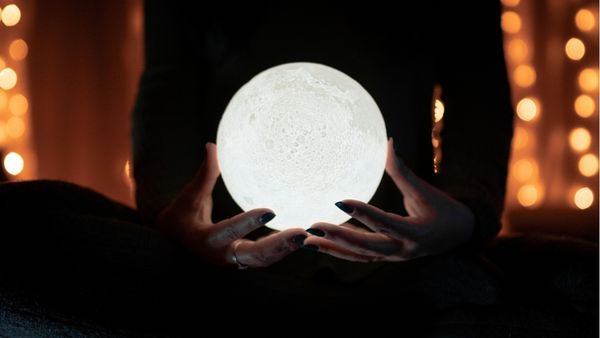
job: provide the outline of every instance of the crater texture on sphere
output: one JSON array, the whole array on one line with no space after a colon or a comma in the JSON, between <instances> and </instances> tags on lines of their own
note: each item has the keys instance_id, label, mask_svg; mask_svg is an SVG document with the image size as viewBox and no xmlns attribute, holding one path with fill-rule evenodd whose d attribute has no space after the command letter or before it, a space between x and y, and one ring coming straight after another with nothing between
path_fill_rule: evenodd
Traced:
<instances>
[{"instance_id":1,"label":"crater texture on sphere","mask_svg":"<svg viewBox=\"0 0 600 338\"><path fill-rule=\"evenodd\" d=\"M290 63L271 68L258 74L247 83L233 96L222 117L217 134L218 156L222 176L227 189L237 204L245 211L260 207L273 209L277 216L267 226L279 230L295 227L309 228L311 224L322 221L337 224L347 221L350 217L333 204L341 199L355 199L367 202L374 194L381 180L386 160L386 132L383 118L374 100L362 86L345 74L325 65L310 63Z\"/></svg>"}]
</instances>

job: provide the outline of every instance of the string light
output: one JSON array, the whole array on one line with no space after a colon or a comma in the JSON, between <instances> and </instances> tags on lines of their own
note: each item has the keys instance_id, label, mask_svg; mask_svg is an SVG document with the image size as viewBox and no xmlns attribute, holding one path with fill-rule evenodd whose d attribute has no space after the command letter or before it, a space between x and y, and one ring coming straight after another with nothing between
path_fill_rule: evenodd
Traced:
<instances>
[{"instance_id":1,"label":"string light","mask_svg":"<svg viewBox=\"0 0 600 338\"><path fill-rule=\"evenodd\" d=\"M524 121L531 121L537 117L539 109L539 105L536 99L531 97L527 97L519 101L517 105L517 114L520 119Z\"/></svg>"},{"instance_id":2,"label":"string light","mask_svg":"<svg viewBox=\"0 0 600 338\"><path fill-rule=\"evenodd\" d=\"M519 5L520 1L521 0L501 0L502 4L508 7L515 7Z\"/></svg>"},{"instance_id":3,"label":"string light","mask_svg":"<svg viewBox=\"0 0 600 338\"><path fill-rule=\"evenodd\" d=\"M14 26L19 22L21 18L21 14L20 10L18 6L14 4L10 4L5 7L4 8L0 14L0 17L2 21L7 27Z\"/></svg>"},{"instance_id":4,"label":"string light","mask_svg":"<svg viewBox=\"0 0 600 338\"><path fill-rule=\"evenodd\" d=\"M577 13L575 17L575 23L578 29L585 32L589 32L593 30L596 24L595 14L591 11L587 9L582 9L577 12Z\"/></svg>"},{"instance_id":5,"label":"string light","mask_svg":"<svg viewBox=\"0 0 600 338\"><path fill-rule=\"evenodd\" d=\"M21 155L15 152L9 152L5 157L3 162L4 166L6 172L14 176L18 175L23 171L24 167L24 161Z\"/></svg>"},{"instance_id":6,"label":"string light","mask_svg":"<svg viewBox=\"0 0 600 338\"><path fill-rule=\"evenodd\" d=\"M15 72L12 68L7 67L0 71L0 88L7 90L12 89L17 83L17 76Z\"/></svg>"},{"instance_id":7,"label":"string light","mask_svg":"<svg viewBox=\"0 0 600 338\"><path fill-rule=\"evenodd\" d=\"M517 199L520 204L525 207L531 207L535 205L538 201L539 195L538 189L532 184L527 184L529 185L522 186L518 191L517 195Z\"/></svg>"},{"instance_id":8,"label":"string light","mask_svg":"<svg viewBox=\"0 0 600 338\"><path fill-rule=\"evenodd\" d=\"M513 142L512 144L514 149L519 150L525 148L530 142L530 137L528 131L521 127L518 126L515 128Z\"/></svg>"},{"instance_id":9,"label":"string light","mask_svg":"<svg viewBox=\"0 0 600 338\"><path fill-rule=\"evenodd\" d=\"M9 118L6 124L6 131L7 135L13 138L17 138L21 137L24 133L25 129L25 124L23 120L19 117L12 117L10 118Z\"/></svg>"},{"instance_id":10,"label":"string light","mask_svg":"<svg viewBox=\"0 0 600 338\"><path fill-rule=\"evenodd\" d=\"M13 115L18 116L23 116L27 112L29 105L27 98L21 94L15 94L10 98L9 103L9 110Z\"/></svg>"},{"instance_id":11,"label":"string light","mask_svg":"<svg viewBox=\"0 0 600 338\"><path fill-rule=\"evenodd\" d=\"M568 57L569 58L573 60L578 61L582 59L585 54L585 46L584 44L580 39L576 38L570 38L565 45L565 52Z\"/></svg>"},{"instance_id":12,"label":"string light","mask_svg":"<svg viewBox=\"0 0 600 338\"><path fill-rule=\"evenodd\" d=\"M580 117L585 118L592 116L596 108L594 100L590 96L586 95L581 95L577 97L574 103L574 107L575 111Z\"/></svg>"},{"instance_id":13,"label":"string light","mask_svg":"<svg viewBox=\"0 0 600 338\"><path fill-rule=\"evenodd\" d=\"M522 24L520 16L515 12L513 11L507 11L502 14L501 19L501 26L504 31L508 33L514 34L519 32L521 28Z\"/></svg>"},{"instance_id":14,"label":"string light","mask_svg":"<svg viewBox=\"0 0 600 338\"><path fill-rule=\"evenodd\" d=\"M11 42L11 43L9 47L9 54L13 60L17 61L21 61L22 60L27 56L28 52L28 46L24 40L22 39L18 39Z\"/></svg>"},{"instance_id":15,"label":"string light","mask_svg":"<svg viewBox=\"0 0 600 338\"><path fill-rule=\"evenodd\" d=\"M586 68L580 73L578 79L579 85L583 90L588 91L596 91L598 88L598 73L596 69L590 68Z\"/></svg>"},{"instance_id":16,"label":"string light","mask_svg":"<svg viewBox=\"0 0 600 338\"><path fill-rule=\"evenodd\" d=\"M588 187L584 187L577 190L574 196L574 203L577 207L578 208L583 210L588 208L593 204L594 198L594 194L592 190Z\"/></svg>"},{"instance_id":17,"label":"string light","mask_svg":"<svg viewBox=\"0 0 600 338\"><path fill-rule=\"evenodd\" d=\"M520 65L514 70L513 77L514 81L518 86L526 88L531 86L535 83L536 79L536 73L533 67L526 65Z\"/></svg>"},{"instance_id":18,"label":"string light","mask_svg":"<svg viewBox=\"0 0 600 338\"><path fill-rule=\"evenodd\" d=\"M522 62L526 60L529 53L528 47L526 43L522 40L517 38L518 39L511 39L507 46L507 51L508 55L513 61L518 62Z\"/></svg>"},{"instance_id":19,"label":"string light","mask_svg":"<svg viewBox=\"0 0 600 338\"><path fill-rule=\"evenodd\" d=\"M583 176L590 177L596 175L598 172L598 157L595 155L590 153L583 156L581 158L578 163L578 168L580 172Z\"/></svg>"},{"instance_id":20,"label":"string light","mask_svg":"<svg viewBox=\"0 0 600 338\"><path fill-rule=\"evenodd\" d=\"M591 136L588 130L584 128L574 128L570 133L569 138L569 142L572 148L576 151L580 152L584 151L590 147L591 141Z\"/></svg>"},{"instance_id":21,"label":"string light","mask_svg":"<svg viewBox=\"0 0 600 338\"><path fill-rule=\"evenodd\" d=\"M537 165L534 160L526 159L521 159L516 162L513 166L512 174L518 181L523 182L528 181L535 177L537 173Z\"/></svg>"}]
</instances>

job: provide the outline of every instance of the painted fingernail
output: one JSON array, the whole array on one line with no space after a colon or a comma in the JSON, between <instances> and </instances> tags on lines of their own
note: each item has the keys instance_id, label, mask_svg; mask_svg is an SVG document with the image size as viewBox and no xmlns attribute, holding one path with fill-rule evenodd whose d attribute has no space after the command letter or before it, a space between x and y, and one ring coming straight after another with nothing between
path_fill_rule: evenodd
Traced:
<instances>
[{"instance_id":1,"label":"painted fingernail","mask_svg":"<svg viewBox=\"0 0 600 338\"><path fill-rule=\"evenodd\" d=\"M315 245L309 244L310 245L306 245L302 246L302 248L308 251L312 251L315 252L319 250L319 247Z\"/></svg>"},{"instance_id":2,"label":"painted fingernail","mask_svg":"<svg viewBox=\"0 0 600 338\"><path fill-rule=\"evenodd\" d=\"M268 223L271 220L276 216L275 214L271 212L267 212L260 217L259 221L264 224Z\"/></svg>"},{"instance_id":3,"label":"painted fingernail","mask_svg":"<svg viewBox=\"0 0 600 338\"><path fill-rule=\"evenodd\" d=\"M305 235L297 235L292 238L292 241L294 244L301 245L305 242L303 241L308 237Z\"/></svg>"},{"instance_id":4,"label":"painted fingernail","mask_svg":"<svg viewBox=\"0 0 600 338\"><path fill-rule=\"evenodd\" d=\"M322 237L326 236L325 235L325 232L319 229L310 228L306 230L309 233L315 236Z\"/></svg>"},{"instance_id":5,"label":"painted fingernail","mask_svg":"<svg viewBox=\"0 0 600 338\"><path fill-rule=\"evenodd\" d=\"M350 214L353 213L354 210L355 209L350 206L340 201L338 202L336 202L335 205L340 209L346 213Z\"/></svg>"}]
</instances>

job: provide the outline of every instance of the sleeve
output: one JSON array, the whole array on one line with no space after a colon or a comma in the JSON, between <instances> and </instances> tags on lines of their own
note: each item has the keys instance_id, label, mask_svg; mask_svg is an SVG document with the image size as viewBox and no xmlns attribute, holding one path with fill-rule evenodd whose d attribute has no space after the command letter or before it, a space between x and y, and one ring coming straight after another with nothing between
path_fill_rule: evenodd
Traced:
<instances>
[{"instance_id":1,"label":"sleeve","mask_svg":"<svg viewBox=\"0 0 600 338\"><path fill-rule=\"evenodd\" d=\"M503 207L508 164L513 128L513 112L503 50L503 42L500 21L500 4L496 1L483 1L470 4L468 8L442 8L446 6L461 7L459 3L442 1L438 31L441 35L439 39L440 48L437 53L436 68L437 80L442 89L442 99L445 106L444 125L442 133L442 162L434 184L470 208L474 215L476 224L469 246L480 247L496 236L501 227L500 219ZM446 13L463 13L456 16Z\"/></svg>"},{"instance_id":2,"label":"sleeve","mask_svg":"<svg viewBox=\"0 0 600 338\"><path fill-rule=\"evenodd\" d=\"M152 0L147 0L144 5L145 33L145 64L133 113L132 129L133 153L133 172L136 186L135 193L137 207L142 216L148 223L152 223L157 214L170 203L188 180L194 175L204 156L204 145L212 136L201 132L206 121L202 114L202 103L206 95L206 63L194 52L192 34L199 24L191 20L190 11L186 9L186 1L179 1L175 4Z\"/></svg>"}]
</instances>

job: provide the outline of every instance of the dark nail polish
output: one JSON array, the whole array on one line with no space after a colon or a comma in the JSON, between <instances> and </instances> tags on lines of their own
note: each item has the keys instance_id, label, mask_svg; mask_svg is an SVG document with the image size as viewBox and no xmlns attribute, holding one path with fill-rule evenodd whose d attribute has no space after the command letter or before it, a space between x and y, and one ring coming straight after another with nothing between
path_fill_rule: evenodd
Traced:
<instances>
[{"instance_id":1,"label":"dark nail polish","mask_svg":"<svg viewBox=\"0 0 600 338\"><path fill-rule=\"evenodd\" d=\"M343 211L348 214L352 214L354 212L354 208L340 201L335 203L336 206Z\"/></svg>"},{"instance_id":2,"label":"dark nail polish","mask_svg":"<svg viewBox=\"0 0 600 338\"><path fill-rule=\"evenodd\" d=\"M292 241L294 244L301 245L305 242L303 241L308 237L305 235L297 235L292 238Z\"/></svg>"},{"instance_id":3,"label":"dark nail polish","mask_svg":"<svg viewBox=\"0 0 600 338\"><path fill-rule=\"evenodd\" d=\"M268 223L271 220L276 216L275 214L271 212L267 212L260 217L259 221L264 224Z\"/></svg>"},{"instance_id":4,"label":"dark nail polish","mask_svg":"<svg viewBox=\"0 0 600 338\"><path fill-rule=\"evenodd\" d=\"M320 237L324 237L325 236L325 232L319 229L310 228L310 229L305 230L312 235Z\"/></svg>"},{"instance_id":5,"label":"dark nail polish","mask_svg":"<svg viewBox=\"0 0 600 338\"><path fill-rule=\"evenodd\" d=\"M306 245L302 246L302 248L308 251L313 251L315 252L319 250L318 246L310 244L308 245Z\"/></svg>"}]
</instances>

